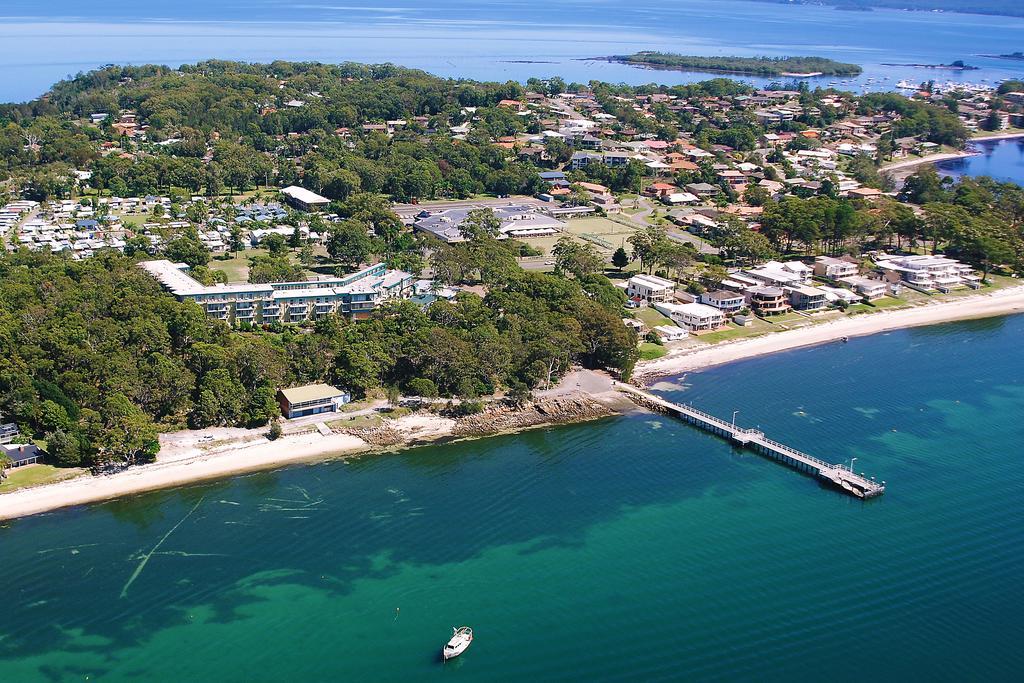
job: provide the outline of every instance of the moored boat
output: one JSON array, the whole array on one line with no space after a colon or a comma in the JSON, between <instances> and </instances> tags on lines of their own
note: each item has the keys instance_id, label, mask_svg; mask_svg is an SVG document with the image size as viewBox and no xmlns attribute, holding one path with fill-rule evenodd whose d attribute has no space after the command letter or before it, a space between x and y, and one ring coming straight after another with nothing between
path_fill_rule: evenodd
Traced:
<instances>
[{"instance_id":1,"label":"moored boat","mask_svg":"<svg viewBox=\"0 0 1024 683\"><path fill-rule=\"evenodd\" d=\"M442 658L446 660L459 656L468 648L473 639L473 632L471 628L467 626L461 627L453 627L453 635L446 645L442 648Z\"/></svg>"}]
</instances>

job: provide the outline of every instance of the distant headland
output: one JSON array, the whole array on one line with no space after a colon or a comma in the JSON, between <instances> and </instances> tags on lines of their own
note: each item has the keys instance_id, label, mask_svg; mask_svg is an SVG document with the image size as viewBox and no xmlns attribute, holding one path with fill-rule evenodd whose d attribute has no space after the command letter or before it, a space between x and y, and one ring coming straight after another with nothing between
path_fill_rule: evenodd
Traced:
<instances>
[{"instance_id":1,"label":"distant headland","mask_svg":"<svg viewBox=\"0 0 1024 683\"><path fill-rule=\"evenodd\" d=\"M762 76L806 77L823 75L834 76L856 76L863 72L860 65L844 63L821 57L777 57L693 56L651 51L642 51L629 55L618 55L594 58L642 67L686 71L699 71Z\"/></svg>"},{"instance_id":2,"label":"distant headland","mask_svg":"<svg viewBox=\"0 0 1024 683\"><path fill-rule=\"evenodd\" d=\"M1019 51L1014 53L1006 54L984 54L979 56L991 58L1007 59L1011 60L1024 61L1024 52Z\"/></svg>"}]
</instances>

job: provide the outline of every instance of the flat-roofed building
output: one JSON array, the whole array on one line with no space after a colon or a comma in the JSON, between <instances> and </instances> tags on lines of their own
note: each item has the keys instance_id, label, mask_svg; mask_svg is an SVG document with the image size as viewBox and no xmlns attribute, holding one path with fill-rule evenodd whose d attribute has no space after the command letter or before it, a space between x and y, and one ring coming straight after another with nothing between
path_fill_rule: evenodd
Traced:
<instances>
[{"instance_id":1,"label":"flat-roofed building","mask_svg":"<svg viewBox=\"0 0 1024 683\"><path fill-rule=\"evenodd\" d=\"M740 311L744 306L745 299L743 295L738 293L725 290L715 290L717 291L705 292L699 296L699 303L715 307L716 308L728 315Z\"/></svg>"},{"instance_id":2,"label":"flat-roofed building","mask_svg":"<svg viewBox=\"0 0 1024 683\"><path fill-rule=\"evenodd\" d=\"M786 286L784 289L789 296L790 304L794 310L805 311L810 311L819 310L826 307L827 303L827 295L823 290L813 287L802 285Z\"/></svg>"},{"instance_id":3,"label":"flat-roofed building","mask_svg":"<svg viewBox=\"0 0 1024 683\"><path fill-rule=\"evenodd\" d=\"M859 276L840 278L839 282L848 286L864 298L869 301L886 296L888 293L889 284L883 281L871 279Z\"/></svg>"},{"instance_id":4,"label":"flat-roofed building","mask_svg":"<svg viewBox=\"0 0 1024 683\"><path fill-rule=\"evenodd\" d=\"M699 332L717 329L725 324L725 316L723 312L714 307L698 303L679 304L666 302L653 304L654 308L678 325L687 329L691 332Z\"/></svg>"},{"instance_id":5,"label":"flat-roofed building","mask_svg":"<svg viewBox=\"0 0 1024 683\"><path fill-rule=\"evenodd\" d=\"M297 186L289 186L281 190L281 193L287 202L296 208L305 211L316 211L326 207L330 204L330 200L318 194L304 188Z\"/></svg>"},{"instance_id":6,"label":"flat-roofed building","mask_svg":"<svg viewBox=\"0 0 1024 683\"><path fill-rule=\"evenodd\" d=\"M879 255L875 260L878 266L884 270L898 273L904 281L920 289L929 290L935 289L944 292L956 288L965 286L976 288L980 286L980 277L974 274L971 267L954 259L937 255L923 255L891 256Z\"/></svg>"},{"instance_id":7,"label":"flat-roofed building","mask_svg":"<svg viewBox=\"0 0 1024 683\"><path fill-rule=\"evenodd\" d=\"M827 278L833 280L838 280L842 278L854 276L858 275L858 267L856 263L842 259L825 256L819 256L815 259L814 270L815 276Z\"/></svg>"},{"instance_id":8,"label":"flat-roofed building","mask_svg":"<svg viewBox=\"0 0 1024 683\"><path fill-rule=\"evenodd\" d=\"M313 384L278 390L278 400L282 414L286 419L291 419L324 413L337 411L343 405L351 401L351 397L349 393L327 384Z\"/></svg>"},{"instance_id":9,"label":"flat-roofed building","mask_svg":"<svg viewBox=\"0 0 1024 683\"><path fill-rule=\"evenodd\" d=\"M519 239L550 236L563 231L565 223L551 216L537 211L535 206L524 204L513 204L508 206L490 207L500 224L498 239L512 238ZM423 210L415 216L415 229L433 236L447 243L455 243L467 240L461 227L474 207L465 207L438 211Z\"/></svg>"},{"instance_id":10,"label":"flat-roofed building","mask_svg":"<svg viewBox=\"0 0 1024 683\"><path fill-rule=\"evenodd\" d=\"M412 291L414 276L404 271L388 270L385 264L376 264L342 277L325 277L304 281L259 284L203 285L188 275L186 265L163 260L143 261L139 265L157 279L180 301L193 301L202 307L207 316L229 322L257 324L284 323L298 323L336 313L358 319L367 317L380 305L388 300L407 297Z\"/></svg>"},{"instance_id":11,"label":"flat-roofed building","mask_svg":"<svg viewBox=\"0 0 1024 683\"><path fill-rule=\"evenodd\" d=\"M649 303L665 302L671 300L675 287L675 283L669 280L652 275L640 274L630 278L627 284L627 296L632 299L636 298L641 299Z\"/></svg>"}]
</instances>

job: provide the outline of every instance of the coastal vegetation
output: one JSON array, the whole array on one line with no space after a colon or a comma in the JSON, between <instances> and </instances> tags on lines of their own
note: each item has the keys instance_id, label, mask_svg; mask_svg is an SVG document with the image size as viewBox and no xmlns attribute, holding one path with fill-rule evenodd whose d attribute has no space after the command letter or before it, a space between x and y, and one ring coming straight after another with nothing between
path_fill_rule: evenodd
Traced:
<instances>
[{"instance_id":1,"label":"coastal vegetation","mask_svg":"<svg viewBox=\"0 0 1024 683\"><path fill-rule=\"evenodd\" d=\"M1024 197L1019 186L986 180L945 181L926 168L909 179L900 197L869 202L842 196L834 178L780 195L751 182L741 197L718 173L742 159L770 182L797 177L783 152L814 151L822 142L799 134L827 127L848 115L879 116L893 124L879 143L877 159L862 154L843 162L846 170L867 187L887 186L877 167L896 138L908 137L957 148L968 135L951 108L889 94L855 96L803 87L785 96L800 104L792 119L769 129L736 103L751 97L752 87L722 78L673 87L563 83L559 78L520 84L449 80L389 65L249 64L215 61L173 69L157 66L109 67L56 84L47 96L26 104L0 106L0 160L10 196L42 200L167 193L172 217L188 226L171 234L162 205L146 218L169 237L156 248L140 234L128 237L123 254L107 248L86 259L22 248L0 255L0 414L19 425L24 439L45 439L50 456L58 465L102 467L151 460L164 430L218 426L264 427L277 418L276 387L326 381L361 395L386 393L475 400L495 393L520 399L554 383L574 362L628 377L640 354L650 358L664 349L638 345L637 335L623 324L625 296L608 278L631 266L663 275L694 289L721 282L727 265L745 266L782 255L855 254L874 248L944 251L984 269L1020 270L1024 261ZM550 247L552 273L524 271L516 259L538 251L521 241L498 239L500 224L490 211L473 212L462 226L466 241L447 244L414 234L390 208L393 201L543 193L539 170L565 167L571 189L566 204L589 202L579 183L599 183L618 193L638 193L651 174L642 161L567 169L573 150L565 140L552 139L534 156L522 155L518 135L540 132L540 116L521 116L515 110L529 92L548 98L571 90L617 121L613 134L652 144L712 150L665 177L677 184L705 183L718 193L716 209L743 200L760 211L759 227L725 213L702 237L717 253L705 253L669 237L663 217L654 212L647 226L633 220L611 267L591 243L564 237ZM229 324L207 318L198 304L177 302L135 264L155 256L185 263L201 282L299 280L309 272L349 272L367 262L382 262L464 290L425 309L410 302L389 303L361 322L333 315L302 326ZM299 232L263 237L259 250L243 251L241 233L232 230L228 252L214 258L198 237L213 209L221 221L234 218L232 195L251 200L286 184L297 184L328 197L333 220L292 212L277 221L323 235L317 253ZM96 112L129 113L145 125L145 135L134 139ZM764 150L768 131L789 133L790 143ZM646 113L635 104L657 100Z\"/></svg>"},{"instance_id":2,"label":"coastal vegetation","mask_svg":"<svg viewBox=\"0 0 1024 683\"><path fill-rule=\"evenodd\" d=\"M772 57L698 56L648 51L642 51L631 55L613 56L612 60L628 64L678 70L689 70L758 75L764 77L806 74L845 76L859 75L863 70L859 65L844 63L821 57Z\"/></svg>"},{"instance_id":3,"label":"coastal vegetation","mask_svg":"<svg viewBox=\"0 0 1024 683\"><path fill-rule=\"evenodd\" d=\"M206 317L199 305L174 301L129 258L110 251L77 263L55 255L21 251L0 256L0 412L30 435L46 437L51 458L63 466L129 464L153 458L159 431L184 427L265 425L277 415L275 388L290 383L325 381L348 387L357 394L399 386L405 394L475 398L503 389L515 393L550 384L575 361L628 374L637 357L635 334L620 323L622 295L602 277L591 275L580 280L519 270L505 246L484 237L464 250L500 263L492 268L464 265L454 279L484 278L490 291L484 297L464 292L453 302L439 302L425 312L410 302L394 303L359 324L337 316L320 319L312 330L283 329L243 332ZM447 255L448 264L460 264L461 254Z\"/></svg>"}]
</instances>

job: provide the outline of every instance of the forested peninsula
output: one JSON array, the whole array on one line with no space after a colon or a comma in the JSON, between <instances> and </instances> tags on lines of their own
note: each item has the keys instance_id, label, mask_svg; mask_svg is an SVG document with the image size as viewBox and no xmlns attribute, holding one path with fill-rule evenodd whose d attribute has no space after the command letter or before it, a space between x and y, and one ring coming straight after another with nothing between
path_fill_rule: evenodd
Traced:
<instances>
[{"instance_id":1,"label":"forested peninsula","mask_svg":"<svg viewBox=\"0 0 1024 683\"><path fill-rule=\"evenodd\" d=\"M838 62L830 59L818 57L745 57L697 56L649 51L642 51L631 55L619 55L608 57L612 61L627 64L656 68L678 70L689 70L764 76L817 75L856 76L863 71L859 65Z\"/></svg>"}]
</instances>

